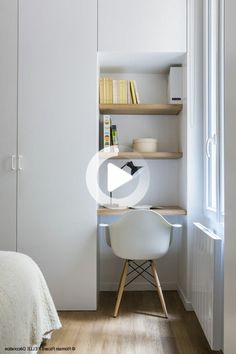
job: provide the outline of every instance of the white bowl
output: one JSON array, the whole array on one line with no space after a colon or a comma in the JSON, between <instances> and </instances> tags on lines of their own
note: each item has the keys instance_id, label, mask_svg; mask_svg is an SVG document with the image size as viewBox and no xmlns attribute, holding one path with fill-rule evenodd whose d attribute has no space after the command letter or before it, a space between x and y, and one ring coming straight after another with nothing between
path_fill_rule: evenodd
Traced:
<instances>
[{"instance_id":1,"label":"white bowl","mask_svg":"<svg viewBox=\"0 0 236 354\"><path fill-rule=\"evenodd\" d=\"M133 150L139 152L157 152L158 150L158 140L153 138L139 138L133 140Z\"/></svg>"}]
</instances>

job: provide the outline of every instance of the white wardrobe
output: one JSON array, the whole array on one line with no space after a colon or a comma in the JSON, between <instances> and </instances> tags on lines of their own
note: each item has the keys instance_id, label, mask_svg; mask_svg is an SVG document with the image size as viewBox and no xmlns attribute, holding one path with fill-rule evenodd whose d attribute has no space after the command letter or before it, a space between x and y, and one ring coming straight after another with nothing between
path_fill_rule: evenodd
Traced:
<instances>
[{"instance_id":1,"label":"white wardrobe","mask_svg":"<svg viewBox=\"0 0 236 354\"><path fill-rule=\"evenodd\" d=\"M149 0L125 0L0 0L0 250L12 250L28 254L38 263L44 274L58 309L73 310L96 309L97 297L97 228L96 203L91 197L87 189L85 178L88 163L98 148L98 72L97 53L117 58L117 53L125 54L129 60L130 54L144 53L145 63L156 59L151 55L157 53L164 57L186 53L186 0Z\"/></svg>"},{"instance_id":2,"label":"white wardrobe","mask_svg":"<svg viewBox=\"0 0 236 354\"><path fill-rule=\"evenodd\" d=\"M73 0L0 0L0 194L0 249L22 252L29 255L38 263L44 274L58 309L73 310L96 309L97 287L96 224L96 204L87 191L85 176L87 164L97 149L97 6L96 0L77 1Z\"/></svg>"}]
</instances>

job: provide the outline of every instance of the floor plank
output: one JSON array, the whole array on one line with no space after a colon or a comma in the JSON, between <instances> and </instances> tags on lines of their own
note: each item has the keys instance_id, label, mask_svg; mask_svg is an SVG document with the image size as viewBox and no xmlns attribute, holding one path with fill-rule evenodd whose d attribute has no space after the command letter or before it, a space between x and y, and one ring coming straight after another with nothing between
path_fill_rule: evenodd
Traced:
<instances>
[{"instance_id":1,"label":"floor plank","mask_svg":"<svg viewBox=\"0 0 236 354\"><path fill-rule=\"evenodd\" d=\"M185 311L176 291L167 291L163 293L166 301L169 316L168 320L163 317L161 306L155 291L145 291L143 292L125 292L121 304L120 313L117 318L112 318L116 297L116 293L112 292L103 292L100 296L98 311L94 312L61 312L59 313L63 328L55 332L44 348L45 352L54 347L60 349L60 353L66 353L71 352L70 347L75 347L74 353L85 354L202 354L219 353L211 351L206 340L194 313Z\"/></svg>"}]
</instances>

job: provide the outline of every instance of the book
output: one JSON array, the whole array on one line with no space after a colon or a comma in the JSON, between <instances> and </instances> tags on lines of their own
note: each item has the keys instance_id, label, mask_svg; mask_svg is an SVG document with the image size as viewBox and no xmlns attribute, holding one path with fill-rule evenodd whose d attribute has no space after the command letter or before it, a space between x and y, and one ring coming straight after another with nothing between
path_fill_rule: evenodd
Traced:
<instances>
[{"instance_id":1,"label":"book","mask_svg":"<svg viewBox=\"0 0 236 354\"><path fill-rule=\"evenodd\" d=\"M107 77L101 77L99 81L99 102L102 104L112 104L113 102L113 81L111 78Z\"/></svg>"},{"instance_id":2,"label":"book","mask_svg":"<svg viewBox=\"0 0 236 354\"><path fill-rule=\"evenodd\" d=\"M113 80L110 78L108 78L108 104L112 104L113 102Z\"/></svg>"},{"instance_id":3,"label":"book","mask_svg":"<svg viewBox=\"0 0 236 354\"><path fill-rule=\"evenodd\" d=\"M118 103L123 104L123 80L118 80L118 91L119 99Z\"/></svg>"},{"instance_id":4,"label":"book","mask_svg":"<svg viewBox=\"0 0 236 354\"><path fill-rule=\"evenodd\" d=\"M125 104L127 103L127 80L123 80L123 79L121 80L116 80L117 94L117 99L116 103Z\"/></svg>"},{"instance_id":5,"label":"book","mask_svg":"<svg viewBox=\"0 0 236 354\"><path fill-rule=\"evenodd\" d=\"M132 103L131 94L130 85L130 81L127 81L127 103L130 104Z\"/></svg>"},{"instance_id":6,"label":"book","mask_svg":"<svg viewBox=\"0 0 236 354\"><path fill-rule=\"evenodd\" d=\"M99 81L99 100L100 104L104 104L104 78L100 78Z\"/></svg>"},{"instance_id":7,"label":"book","mask_svg":"<svg viewBox=\"0 0 236 354\"><path fill-rule=\"evenodd\" d=\"M128 103L128 80L123 80L123 103L126 104Z\"/></svg>"},{"instance_id":8,"label":"book","mask_svg":"<svg viewBox=\"0 0 236 354\"><path fill-rule=\"evenodd\" d=\"M135 91L135 89L134 84L132 79L130 82L130 89L132 102L133 104L137 104L136 96Z\"/></svg>"},{"instance_id":9,"label":"book","mask_svg":"<svg viewBox=\"0 0 236 354\"><path fill-rule=\"evenodd\" d=\"M111 136L112 148L113 152L119 152L118 138L118 134L116 125L111 125Z\"/></svg>"},{"instance_id":10,"label":"book","mask_svg":"<svg viewBox=\"0 0 236 354\"><path fill-rule=\"evenodd\" d=\"M107 104L107 78L105 77L103 78L104 82L104 103Z\"/></svg>"},{"instance_id":11,"label":"book","mask_svg":"<svg viewBox=\"0 0 236 354\"><path fill-rule=\"evenodd\" d=\"M104 100L105 102L103 103L108 104L109 102L109 81L108 77L106 77L104 78L105 82L105 87Z\"/></svg>"},{"instance_id":12,"label":"book","mask_svg":"<svg viewBox=\"0 0 236 354\"><path fill-rule=\"evenodd\" d=\"M134 88L135 89L136 101L137 104L140 104L140 98L139 93L137 89L137 85L136 80L133 80Z\"/></svg>"},{"instance_id":13,"label":"book","mask_svg":"<svg viewBox=\"0 0 236 354\"><path fill-rule=\"evenodd\" d=\"M113 104L115 104L119 103L118 96L118 87L117 80L113 80Z\"/></svg>"},{"instance_id":14,"label":"book","mask_svg":"<svg viewBox=\"0 0 236 354\"><path fill-rule=\"evenodd\" d=\"M105 152L110 152L111 148L111 120L110 115L103 115L103 147Z\"/></svg>"}]
</instances>

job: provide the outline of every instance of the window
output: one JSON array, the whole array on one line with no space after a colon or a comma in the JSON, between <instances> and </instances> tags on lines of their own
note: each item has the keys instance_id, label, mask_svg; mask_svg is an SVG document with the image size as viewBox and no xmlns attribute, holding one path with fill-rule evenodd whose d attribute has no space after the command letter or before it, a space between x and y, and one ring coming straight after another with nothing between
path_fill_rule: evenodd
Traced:
<instances>
[{"instance_id":1,"label":"window","mask_svg":"<svg viewBox=\"0 0 236 354\"><path fill-rule=\"evenodd\" d=\"M223 215L223 205L224 201L223 188L224 165L223 156L223 92L223 42L223 0L207 0L205 3L205 28L204 32L205 36L204 51L204 81L205 85L204 96L205 107L204 111L205 129L205 169L205 209L208 217L216 221L220 221L220 216Z\"/></svg>"}]
</instances>

